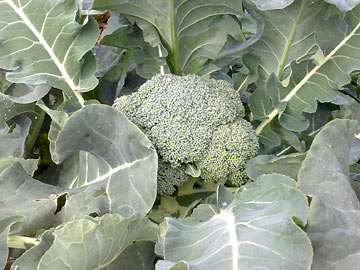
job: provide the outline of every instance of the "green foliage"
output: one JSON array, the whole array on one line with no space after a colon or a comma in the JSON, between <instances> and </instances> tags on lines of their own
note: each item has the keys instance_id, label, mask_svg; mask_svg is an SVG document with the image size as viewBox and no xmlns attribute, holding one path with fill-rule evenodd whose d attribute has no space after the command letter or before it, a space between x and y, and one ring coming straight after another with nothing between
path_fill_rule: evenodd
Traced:
<instances>
[{"instance_id":1,"label":"green foliage","mask_svg":"<svg viewBox=\"0 0 360 270\"><path fill-rule=\"evenodd\" d=\"M144 131L153 143L162 159L176 169L185 164L195 165L201 172L201 177L207 181L216 182L230 180L233 184L238 185L245 183L247 178L244 171L246 161L257 155L258 145L257 137L250 123L243 119L244 109L238 93L227 82L204 79L198 76L190 75L181 77L172 75L157 75L140 87L138 91L131 95L121 97L115 101L114 107L123 112ZM171 184L175 183L177 187L185 181L184 177L174 171L170 172L176 175L176 180L168 180ZM175 189L168 188L164 189L160 188L158 194L172 194ZM171 174L167 172L162 171L163 174ZM167 180L162 175L160 179Z\"/></svg>"},{"instance_id":2,"label":"green foliage","mask_svg":"<svg viewBox=\"0 0 360 270\"><path fill-rule=\"evenodd\" d=\"M360 263L360 161L360 0L11 0L0 1L0 269L13 270L130 270L234 270L265 269L288 270L358 270Z\"/></svg>"},{"instance_id":3,"label":"green foliage","mask_svg":"<svg viewBox=\"0 0 360 270\"><path fill-rule=\"evenodd\" d=\"M310 269L312 258L312 250L310 242L305 233L297 226L305 224L308 210L306 196L299 190L295 188L295 180L282 175L272 174L259 177L256 182L245 185L243 190L235 193L221 192L221 185L218 191L217 204L203 204L194 210L192 216L184 219L168 218L161 226L159 248L165 259L157 262L157 269L168 269L177 263L181 261L190 269L234 269L269 268L281 256L283 264L277 269ZM297 217L298 225L294 222L293 217Z\"/></svg>"},{"instance_id":4,"label":"green foliage","mask_svg":"<svg viewBox=\"0 0 360 270\"><path fill-rule=\"evenodd\" d=\"M203 0L182 1L154 0L99 0L95 0L93 8L99 10L111 10L124 14L131 22L135 22L144 32L143 39L153 47L158 46L160 50L165 49L167 53L161 55L166 57L166 69L170 69L172 74L180 75L195 74L205 76L227 67L232 62L233 58L241 56L243 50L257 39L259 35L255 35L252 39L246 40L241 30L240 18L245 17L242 6L242 1L234 0L220 1L216 0L206 1L206 6ZM157 70L156 64L153 68L149 61L144 63L148 72L153 72ZM145 60L150 60L153 53L146 53L150 50L143 47L140 41L136 47L142 47L147 56ZM129 44L134 45L134 39L129 37ZM140 59L139 55L134 58Z\"/></svg>"}]
</instances>

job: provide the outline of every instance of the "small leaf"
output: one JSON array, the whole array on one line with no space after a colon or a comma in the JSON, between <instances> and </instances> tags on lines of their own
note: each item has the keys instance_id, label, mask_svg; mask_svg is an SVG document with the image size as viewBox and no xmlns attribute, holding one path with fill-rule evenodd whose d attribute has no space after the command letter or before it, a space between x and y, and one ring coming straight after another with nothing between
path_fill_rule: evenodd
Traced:
<instances>
[{"instance_id":1,"label":"small leaf","mask_svg":"<svg viewBox=\"0 0 360 270\"><path fill-rule=\"evenodd\" d=\"M306 156L306 154L302 153L297 153L278 157L270 155L260 155L247 162L246 171L249 177L255 180L261 175L266 174L276 173L288 176L296 180L297 180L298 174L302 163Z\"/></svg>"},{"instance_id":2,"label":"small leaf","mask_svg":"<svg viewBox=\"0 0 360 270\"><path fill-rule=\"evenodd\" d=\"M200 176L201 174L201 170L197 168L193 165L189 164L186 165L185 173L191 176L196 178Z\"/></svg>"},{"instance_id":3,"label":"small leaf","mask_svg":"<svg viewBox=\"0 0 360 270\"><path fill-rule=\"evenodd\" d=\"M227 190L224 185L219 185L217 192L217 203L218 209L224 209L228 208L231 203L235 200L235 195Z\"/></svg>"}]
</instances>

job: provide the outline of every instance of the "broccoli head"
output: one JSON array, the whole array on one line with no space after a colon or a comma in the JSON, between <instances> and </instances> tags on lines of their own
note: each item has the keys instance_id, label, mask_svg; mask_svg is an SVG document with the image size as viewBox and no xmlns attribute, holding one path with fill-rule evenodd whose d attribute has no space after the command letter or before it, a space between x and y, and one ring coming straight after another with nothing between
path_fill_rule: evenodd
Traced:
<instances>
[{"instance_id":1,"label":"broccoli head","mask_svg":"<svg viewBox=\"0 0 360 270\"><path fill-rule=\"evenodd\" d=\"M146 134L153 143L161 159L159 166L159 194L170 194L176 189L170 189L168 184L160 183L165 180L172 185L178 186L187 180L178 171L184 171L185 165L190 164L201 170L201 177L207 181L229 180L238 185L245 181L244 166L247 160L255 156L259 148L258 139L250 123L243 119L244 115L244 109L238 92L234 90L228 82L219 80L205 79L196 75L179 76L167 74L168 75L156 75L141 86L138 91L130 95L120 97L114 102L114 107L122 112ZM168 166L177 171L164 170L164 164ZM170 181L168 175L177 175L174 179Z\"/></svg>"}]
</instances>

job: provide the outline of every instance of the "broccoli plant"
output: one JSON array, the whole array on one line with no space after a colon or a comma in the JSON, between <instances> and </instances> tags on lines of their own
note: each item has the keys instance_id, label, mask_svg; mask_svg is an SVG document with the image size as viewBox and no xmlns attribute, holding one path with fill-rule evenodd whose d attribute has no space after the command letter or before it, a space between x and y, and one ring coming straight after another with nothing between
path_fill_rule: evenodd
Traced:
<instances>
[{"instance_id":1,"label":"broccoli plant","mask_svg":"<svg viewBox=\"0 0 360 270\"><path fill-rule=\"evenodd\" d=\"M215 270L275 269L280 270L360 270L360 0L4 0L0 1L0 270Z\"/></svg>"},{"instance_id":2,"label":"broccoli plant","mask_svg":"<svg viewBox=\"0 0 360 270\"><path fill-rule=\"evenodd\" d=\"M171 195L175 190L174 186L180 186L188 180L188 171L198 171L198 175L207 182L229 181L233 184L238 186L247 182L247 177L245 173L245 167L246 161L256 156L259 146L257 137L251 124L244 119L244 107L241 102L239 93L227 82L222 80L206 79L196 75L179 76L167 74L155 76L140 87L138 91L130 95L122 96L115 101L114 107L127 115L131 121L137 125L152 141L160 157L158 177L158 194L163 195Z\"/></svg>"}]
</instances>

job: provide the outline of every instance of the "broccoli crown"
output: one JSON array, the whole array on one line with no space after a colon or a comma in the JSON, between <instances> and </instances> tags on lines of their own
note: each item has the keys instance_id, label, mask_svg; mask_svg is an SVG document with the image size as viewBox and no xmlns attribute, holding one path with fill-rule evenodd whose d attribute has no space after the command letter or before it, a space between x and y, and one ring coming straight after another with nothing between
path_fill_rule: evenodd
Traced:
<instances>
[{"instance_id":1,"label":"broccoli crown","mask_svg":"<svg viewBox=\"0 0 360 270\"><path fill-rule=\"evenodd\" d=\"M244 120L238 121L244 117L244 109L238 92L234 90L228 82L210 79L205 79L196 75L179 76L169 74L155 76L140 87L138 91L131 95L119 97L114 103L114 107L127 115L129 119L140 127L153 143L160 157L174 168L182 167L185 163L196 164L205 171L200 175L205 179L218 180L222 178L239 175L239 163L242 167L247 159L254 156L258 146L257 138L250 124ZM226 162L219 172L212 172L213 169L217 170L217 166L209 163L215 158L219 158L218 163L222 161ZM220 153L232 156L220 157ZM220 142L223 146L215 147ZM230 165L232 160L236 164ZM226 149L231 145L231 150ZM226 137L230 135L231 139ZM251 145L246 147L247 143Z\"/></svg>"},{"instance_id":2,"label":"broccoli crown","mask_svg":"<svg viewBox=\"0 0 360 270\"><path fill-rule=\"evenodd\" d=\"M158 165L158 180L157 178L158 194L161 195L170 195L174 193L176 189L175 190L175 186L180 186L189 180L189 176L185 172L185 166L183 165L180 167L176 168L172 167L170 163L163 161L163 159L159 158Z\"/></svg>"}]
</instances>

